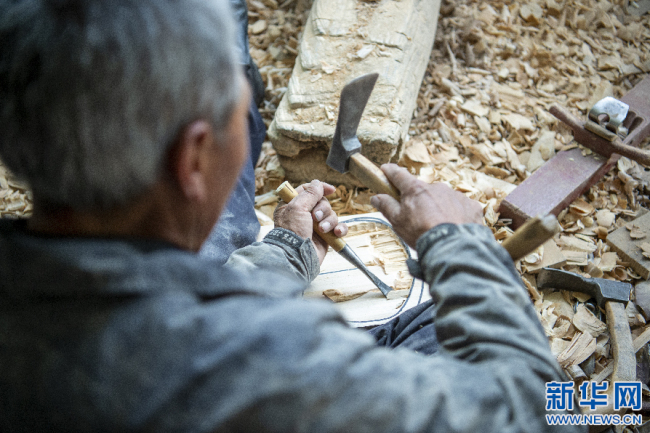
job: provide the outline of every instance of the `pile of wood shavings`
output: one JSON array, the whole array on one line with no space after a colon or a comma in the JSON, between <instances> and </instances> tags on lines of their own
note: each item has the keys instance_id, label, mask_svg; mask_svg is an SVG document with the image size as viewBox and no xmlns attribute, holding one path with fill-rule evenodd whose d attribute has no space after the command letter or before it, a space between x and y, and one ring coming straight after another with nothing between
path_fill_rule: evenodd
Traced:
<instances>
[{"instance_id":1,"label":"pile of wood shavings","mask_svg":"<svg viewBox=\"0 0 650 433\"><path fill-rule=\"evenodd\" d=\"M268 129L278 105L286 92L297 54L300 37L311 7L311 0L287 0L279 3L275 0L248 0L249 14L249 39L251 56L256 63L265 84L265 98L259 110ZM269 140L263 144L261 156L256 165L256 192L260 194L273 191L284 181L285 173ZM269 201L265 200L257 207L266 206L261 211L272 217L274 198Z\"/></svg>"},{"instance_id":2,"label":"pile of wood shavings","mask_svg":"<svg viewBox=\"0 0 650 433\"><path fill-rule=\"evenodd\" d=\"M32 194L28 187L23 183L14 178L0 161L0 218L25 218L31 216L33 207L33 199Z\"/></svg>"},{"instance_id":3,"label":"pile of wood shavings","mask_svg":"<svg viewBox=\"0 0 650 433\"><path fill-rule=\"evenodd\" d=\"M265 83L265 98L260 109L262 115L268 128L272 120L278 105L287 88L298 51L299 40L311 6L311 0L286 0L279 3L275 0L248 0L249 14L249 40L251 56L257 64Z\"/></svg>"}]
</instances>

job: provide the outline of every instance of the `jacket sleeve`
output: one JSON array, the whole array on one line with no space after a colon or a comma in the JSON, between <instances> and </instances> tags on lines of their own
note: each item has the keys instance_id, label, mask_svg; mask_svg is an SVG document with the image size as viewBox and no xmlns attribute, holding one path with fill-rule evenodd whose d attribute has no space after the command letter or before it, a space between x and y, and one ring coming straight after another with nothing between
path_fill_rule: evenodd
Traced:
<instances>
[{"instance_id":1,"label":"jacket sleeve","mask_svg":"<svg viewBox=\"0 0 650 433\"><path fill-rule=\"evenodd\" d=\"M429 231L418 240L417 247L424 276L430 286L431 294L436 305L435 320L438 338L445 355L474 362L482 362L514 356L538 366L558 379L563 376L550 350L548 341L527 293L508 253L495 241L489 228L474 224L457 226L450 224L444 224Z\"/></svg>"},{"instance_id":2,"label":"jacket sleeve","mask_svg":"<svg viewBox=\"0 0 650 433\"><path fill-rule=\"evenodd\" d=\"M252 411L242 411L246 419L236 419L235 425L245 425L253 420L265 420L259 425L249 425L266 431L445 432L509 432L586 431L584 426L549 426L546 421L545 382L564 380L532 305L508 254L494 239L490 229L477 225L441 225L427 232L417 243L421 267L436 303L435 322L441 350L433 356L425 356L406 349L391 349L376 347L368 335L348 328L331 316L315 313L306 314L315 321L307 326L289 325L292 339L281 343L292 347L284 353L281 366L271 366L270 375L277 379L283 378L279 389L258 401Z\"/></svg>"},{"instance_id":3,"label":"jacket sleeve","mask_svg":"<svg viewBox=\"0 0 650 433\"><path fill-rule=\"evenodd\" d=\"M548 426L546 419L545 382L564 380L526 292L508 254L494 239L490 230L478 225L441 225L427 232L417 243L421 269L431 287L431 293L436 302L435 317L436 331L441 349L434 355L426 356L407 349L379 347L368 333L349 328L335 307L324 301L243 296L206 305L196 326L187 326L189 339L198 348L182 351L202 370L191 375L192 392L182 392L166 406L160 422L171 430L190 431L183 423L201 421L204 427L199 431L324 432L489 432L500 433L573 432L586 431L586 426ZM265 239L264 248L285 248ZM170 315L176 332L182 322ZM178 414L195 413L189 419ZM235 260L246 256L242 250Z\"/></svg>"},{"instance_id":4,"label":"jacket sleeve","mask_svg":"<svg viewBox=\"0 0 650 433\"><path fill-rule=\"evenodd\" d=\"M246 272L250 272L260 268L286 274L308 284L320 273L320 265L314 245L310 239L304 239L289 230L281 228L273 228L261 242L256 242L246 247L241 248L233 252L226 263L226 266Z\"/></svg>"}]
</instances>

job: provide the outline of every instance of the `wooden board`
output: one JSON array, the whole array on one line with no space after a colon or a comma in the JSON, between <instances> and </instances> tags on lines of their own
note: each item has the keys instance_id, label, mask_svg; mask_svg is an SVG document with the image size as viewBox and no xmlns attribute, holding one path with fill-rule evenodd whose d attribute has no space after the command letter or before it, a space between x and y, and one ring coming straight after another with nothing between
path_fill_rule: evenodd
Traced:
<instances>
[{"instance_id":1,"label":"wooden board","mask_svg":"<svg viewBox=\"0 0 650 433\"><path fill-rule=\"evenodd\" d=\"M637 232L643 232L647 233L646 237L634 239L631 236L632 231L626 227L622 227L607 236L607 243L613 250L617 252L622 260L629 263L633 270L646 280L650 277L650 259L644 257L641 246L646 243L650 244L650 213L647 213L627 224L631 227L636 225L638 228Z\"/></svg>"},{"instance_id":2,"label":"wooden board","mask_svg":"<svg viewBox=\"0 0 650 433\"><path fill-rule=\"evenodd\" d=\"M370 72L378 72L380 76L366 108L358 131L364 154L376 163L384 163L398 158L403 143L408 136L408 129L416 105L418 94L434 42L440 0L413 0L370 2L358 0L315 0L306 23L288 88L279 105L269 131L269 136L279 156L287 178L295 183L310 180L315 177L331 183L358 184L350 175L342 175L326 167L325 160L337 121L340 92L344 85L352 79Z\"/></svg>"},{"instance_id":3,"label":"wooden board","mask_svg":"<svg viewBox=\"0 0 650 433\"><path fill-rule=\"evenodd\" d=\"M512 218L512 228L517 228L529 218L540 215L552 214L557 215L609 171L619 158L615 157L608 159L595 154L583 155L581 149L576 148L571 150L560 152L536 171L523 182L503 200L499 208L501 218Z\"/></svg>"},{"instance_id":4,"label":"wooden board","mask_svg":"<svg viewBox=\"0 0 650 433\"><path fill-rule=\"evenodd\" d=\"M330 249L321 267L321 272L304 293L304 298L329 300L325 293L337 300L348 296L352 299L335 303L350 325L356 327L369 327L384 323L405 311L431 298L426 283L413 278L408 274L405 262L408 257L416 257L416 252L405 246L392 230L390 225L380 213L372 213L359 216L343 217L339 219L346 222L350 228L349 233L345 238L349 245L374 274L390 286L394 286L397 279L400 284L408 283L405 289L391 291L387 300L366 276L340 256ZM263 226L261 236L262 238L273 226ZM339 296L332 296L329 291L337 291Z\"/></svg>"}]
</instances>

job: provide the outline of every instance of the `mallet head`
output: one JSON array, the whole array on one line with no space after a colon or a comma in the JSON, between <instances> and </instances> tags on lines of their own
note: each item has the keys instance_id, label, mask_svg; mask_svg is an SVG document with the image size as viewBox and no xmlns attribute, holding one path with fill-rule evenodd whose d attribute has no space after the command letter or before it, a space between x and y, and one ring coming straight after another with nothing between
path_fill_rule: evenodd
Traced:
<instances>
[{"instance_id":1,"label":"mallet head","mask_svg":"<svg viewBox=\"0 0 650 433\"><path fill-rule=\"evenodd\" d=\"M538 288L550 288L573 291L587 294L591 296L595 299L598 306L604 307L605 302L616 302L627 303L630 298L630 293L632 288L631 284L599 278L586 278L572 272L549 268L543 268L537 276L537 284Z\"/></svg>"}]
</instances>

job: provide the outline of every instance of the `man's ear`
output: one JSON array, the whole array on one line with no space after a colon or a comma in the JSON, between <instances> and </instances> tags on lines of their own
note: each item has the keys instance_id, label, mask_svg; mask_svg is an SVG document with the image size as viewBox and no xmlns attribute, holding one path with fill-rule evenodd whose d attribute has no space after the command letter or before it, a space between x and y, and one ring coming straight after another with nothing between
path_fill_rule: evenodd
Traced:
<instances>
[{"instance_id":1,"label":"man's ear","mask_svg":"<svg viewBox=\"0 0 650 433\"><path fill-rule=\"evenodd\" d=\"M210 123L204 120L196 120L186 126L181 132L171 154L171 171L175 180L186 199L202 203L207 199L208 187L206 176L208 154L213 146L214 132Z\"/></svg>"}]
</instances>

